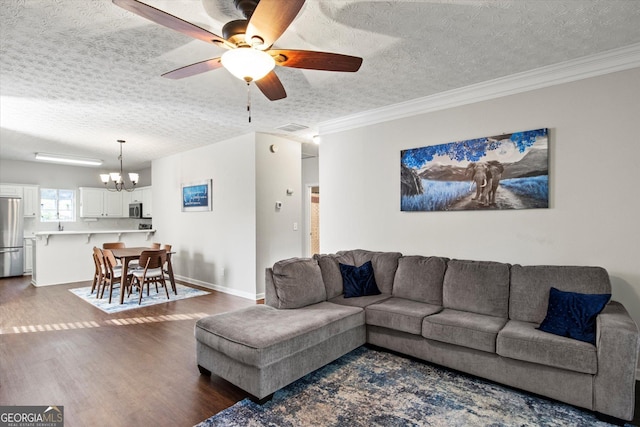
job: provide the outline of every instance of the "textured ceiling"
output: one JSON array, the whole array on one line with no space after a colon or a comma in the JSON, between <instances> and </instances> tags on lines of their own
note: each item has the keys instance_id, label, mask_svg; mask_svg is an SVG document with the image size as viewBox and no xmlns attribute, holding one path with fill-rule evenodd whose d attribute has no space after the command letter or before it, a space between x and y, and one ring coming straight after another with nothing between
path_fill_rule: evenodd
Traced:
<instances>
[{"instance_id":1,"label":"textured ceiling","mask_svg":"<svg viewBox=\"0 0 640 427\"><path fill-rule=\"evenodd\" d=\"M640 1L626 0L436 0L414 1L309 0L275 47L327 51L364 57L363 65L357 73L309 71L278 67L276 71L287 91L287 99L271 102L252 86L252 124L246 120L247 87L223 69L180 80L167 80L159 75L179 67L221 55L222 49L159 26L116 6L109 0L3 0L0 9L0 156L4 159L32 160L35 151L102 158L108 167L116 164L119 138L128 141L124 148L125 169L147 167L153 159L255 131L277 133L309 142L321 122L429 95L640 42ZM241 18L230 0L146 0L147 3L221 35L221 27L229 20ZM289 133L276 129L292 122L310 127L306 130Z\"/></svg>"}]
</instances>

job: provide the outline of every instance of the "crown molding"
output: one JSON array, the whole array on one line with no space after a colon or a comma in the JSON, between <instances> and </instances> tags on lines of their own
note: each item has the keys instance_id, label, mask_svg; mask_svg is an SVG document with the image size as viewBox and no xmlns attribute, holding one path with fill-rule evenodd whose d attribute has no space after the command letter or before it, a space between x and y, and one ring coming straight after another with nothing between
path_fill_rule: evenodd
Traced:
<instances>
[{"instance_id":1,"label":"crown molding","mask_svg":"<svg viewBox=\"0 0 640 427\"><path fill-rule=\"evenodd\" d=\"M412 116L470 104L547 87L640 67L640 42L631 45L584 57L523 72L420 98L367 111L320 123L319 126L320 134L324 135Z\"/></svg>"}]
</instances>

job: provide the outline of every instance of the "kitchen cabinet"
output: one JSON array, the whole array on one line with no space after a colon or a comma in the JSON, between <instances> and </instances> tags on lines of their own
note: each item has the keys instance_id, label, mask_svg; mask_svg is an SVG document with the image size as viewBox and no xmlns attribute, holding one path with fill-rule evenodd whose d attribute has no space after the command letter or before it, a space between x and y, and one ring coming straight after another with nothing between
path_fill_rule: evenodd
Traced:
<instances>
[{"instance_id":1,"label":"kitchen cabinet","mask_svg":"<svg viewBox=\"0 0 640 427\"><path fill-rule=\"evenodd\" d=\"M152 187L146 187L142 189L142 198L143 218L152 218Z\"/></svg>"},{"instance_id":2,"label":"kitchen cabinet","mask_svg":"<svg viewBox=\"0 0 640 427\"><path fill-rule=\"evenodd\" d=\"M39 215L40 197L39 187L32 185L26 186L26 184L23 188L23 213L25 217L36 217Z\"/></svg>"},{"instance_id":3,"label":"kitchen cabinet","mask_svg":"<svg viewBox=\"0 0 640 427\"><path fill-rule=\"evenodd\" d=\"M129 203L142 203L142 207L143 211L142 216L144 218L152 218L152 187L140 187L131 193L131 199Z\"/></svg>"},{"instance_id":4,"label":"kitchen cabinet","mask_svg":"<svg viewBox=\"0 0 640 427\"><path fill-rule=\"evenodd\" d=\"M22 198L23 196L23 186L11 184L0 184L0 196L16 196Z\"/></svg>"},{"instance_id":5,"label":"kitchen cabinet","mask_svg":"<svg viewBox=\"0 0 640 427\"><path fill-rule=\"evenodd\" d=\"M134 192L128 192L126 191L122 192L122 216L125 217L129 217L129 204L133 202L133 194L135 193L135 189Z\"/></svg>"},{"instance_id":6,"label":"kitchen cabinet","mask_svg":"<svg viewBox=\"0 0 640 427\"><path fill-rule=\"evenodd\" d=\"M107 190L99 188L80 188L80 217L115 218L119 218L124 216L123 203L123 197L121 192L111 192Z\"/></svg>"}]
</instances>

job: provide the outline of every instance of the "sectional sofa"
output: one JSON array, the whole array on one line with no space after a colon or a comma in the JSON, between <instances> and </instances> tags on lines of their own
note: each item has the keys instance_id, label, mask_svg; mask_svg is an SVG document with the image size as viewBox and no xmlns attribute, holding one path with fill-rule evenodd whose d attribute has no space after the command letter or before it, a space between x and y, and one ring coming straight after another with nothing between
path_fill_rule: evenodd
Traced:
<instances>
[{"instance_id":1,"label":"sectional sofa","mask_svg":"<svg viewBox=\"0 0 640 427\"><path fill-rule=\"evenodd\" d=\"M612 288L604 268L580 266L525 266L486 261L457 260L434 256L404 256L400 253L351 250L305 259L296 258L280 261L266 271L265 304L203 318L196 323L197 363L202 375L214 373L247 391L259 401L267 400L277 390L364 344L370 344L551 398L622 420L632 420L634 410L635 377L640 341L638 328L621 303L607 300ZM594 319L595 333L575 340L562 332L551 333L538 330L559 310L554 292L576 298L606 297L604 308ZM569 321L585 314L579 298L578 305L570 299ZM369 295L352 296L359 283ZM373 270L362 282L367 267ZM375 279L376 290L368 289Z\"/></svg>"}]
</instances>

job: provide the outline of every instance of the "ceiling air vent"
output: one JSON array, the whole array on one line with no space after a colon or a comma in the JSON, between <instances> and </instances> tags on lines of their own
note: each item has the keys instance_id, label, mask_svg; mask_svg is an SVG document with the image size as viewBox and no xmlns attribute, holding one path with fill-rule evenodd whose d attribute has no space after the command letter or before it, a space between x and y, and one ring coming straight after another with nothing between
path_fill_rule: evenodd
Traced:
<instances>
[{"instance_id":1,"label":"ceiling air vent","mask_svg":"<svg viewBox=\"0 0 640 427\"><path fill-rule=\"evenodd\" d=\"M276 129L288 132L296 132L301 130L308 129L308 126L301 125L299 124L291 123L276 128Z\"/></svg>"}]
</instances>

